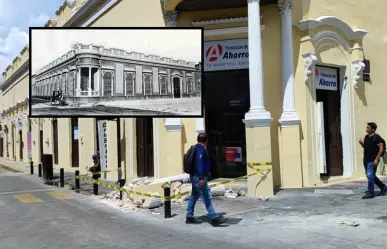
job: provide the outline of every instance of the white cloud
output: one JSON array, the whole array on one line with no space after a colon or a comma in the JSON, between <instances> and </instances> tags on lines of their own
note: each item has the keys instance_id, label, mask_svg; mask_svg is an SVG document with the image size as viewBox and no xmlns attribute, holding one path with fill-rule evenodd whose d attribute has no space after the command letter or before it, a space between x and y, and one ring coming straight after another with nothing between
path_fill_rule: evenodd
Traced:
<instances>
[{"instance_id":1,"label":"white cloud","mask_svg":"<svg viewBox=\"0 0 387 249\"><path fill-rule=\"evenodd\" d=\"M50 17L47 14L43 13L42 13L37 16L33 15L31 16L29 22L29 26L34 27L42 26L48 21Z\"/></svg>"},{"instance_id":2,"label":"white cloud","mask_svg":"<svg viewBox=\"0 0 387 249\"><path fill-rule=\"evenodd\" d=\"M3 73L5 69L20 52L24 47L28 44L29 40L28 34L25 32L16 27L12 27L9 32L5 38L0 38L0 74L2 74Z\"/></svg>"}]
</instances>

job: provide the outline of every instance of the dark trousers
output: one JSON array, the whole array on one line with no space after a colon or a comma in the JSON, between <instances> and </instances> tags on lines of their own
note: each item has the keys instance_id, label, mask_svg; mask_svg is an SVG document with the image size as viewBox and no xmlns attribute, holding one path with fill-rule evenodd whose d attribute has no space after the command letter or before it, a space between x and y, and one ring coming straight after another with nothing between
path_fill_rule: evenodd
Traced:
<instances>
[{"instance_id":1,"label":"dark trousers","mask_svg":"<svg viewBox=\"0 0 387 249\"><path fill-rule=\"evenodd\" d=\"M370 163L364 164L368 181L368 193L366 194L373 195L374 195L374 187L375 183L381 190L385 190L383 189L386 188L386 185L382 183L378 177L376 176L377 166L375 166L374 167L373 162L368 162Z\"/></svg>"}]
</instances>

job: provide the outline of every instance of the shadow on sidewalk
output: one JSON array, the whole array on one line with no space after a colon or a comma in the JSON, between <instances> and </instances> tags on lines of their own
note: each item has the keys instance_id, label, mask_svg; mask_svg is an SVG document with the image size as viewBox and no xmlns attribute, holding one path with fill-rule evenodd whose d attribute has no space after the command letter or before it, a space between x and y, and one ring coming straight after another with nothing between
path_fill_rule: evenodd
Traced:
<instances>
[{"instance_id":1,"label":"shadow on sidewalk","mask_svg":"<svg viewBox=\"0 0 387 249\"><path fill-rule=\"evenodd\" d=\"M227 227L231 225L236 225L240 223L243 219L241 218L230 218L224 217L227 219L226 222L220 225L217 225L211 224L211 220L208 215L204 215L197 218L201 220L205 223L208 223L212 225L214 227ZM226 213L222 212L224 213L220 213L217 215L224 216L228 213Z\"/></svg>"}]
</instances>

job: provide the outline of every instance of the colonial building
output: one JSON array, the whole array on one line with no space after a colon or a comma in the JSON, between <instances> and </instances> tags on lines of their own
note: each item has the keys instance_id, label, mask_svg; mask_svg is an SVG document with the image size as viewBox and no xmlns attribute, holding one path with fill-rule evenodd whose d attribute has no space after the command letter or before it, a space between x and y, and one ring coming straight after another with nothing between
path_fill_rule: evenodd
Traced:
<instances>
[{"instance_id":1,"label":"colonial building","mask_svg":"<svg viewBox=\"0 0 387 249\"><path fill-rule=\"evenodd\" d=\"M387 2L380 0L366 2L349 0L336 1L334 6L328 0L248 0L221 1L155 0L132 1L108 0L77 0L70 5L66 1L57 12L57 17L49 21L46 26L173 26L186 27L197 26L205 28L204 95L204 118L146 119L122 119L120 136L121 160L117 162L117 133L115 121L108 121L108 164L113 169L121 165L127 178L146 175L158 178L181 173L183 154L195 141L197 132L205 131L210 134L209 150L214 169L213 175L220 177L246 174L246 162L273 161L273 172L263 179L259 176L248 178L249 195L272 195L274 187L298 187L318 185L327 182L363 176L362 149L357 140L363 136L366 122L372 120L379 124L378 133L387 138L387 120L382 111L387 87L385 83L385 40L387 29L380 23ZM40 129L38 119L32 123L33 140L39 141L39 133L41 129L44 153L59 155L56 166L71 170L78 168L85 173L84 166L91 164L91 156L97 149L96 121L92 119L58 119L54 122L43 118ZM38 152L33 148L33 161L39 161L34 156ZM116 174L109 174L108 178L117 178Z\"/></svg>"},{"instance_id":2,"label":"colonial building","mask_svg":"<svg viewBox=\"0 0 387 249\"><path fill-rule=\"evenodd\" d=\"M82 98L88 102L105 100L159 98L175 98L194 97L198 96L198 83L200 80L200 71L196 69L196 63L150 55L145 55L141 53L133 52L128 52L123 50L98 46L91 44L74 44L72 50L62 56L41 69L36 74L36 81L32 86L32 91L35 96L46 97L51 96L53 91L62 90L68 101L78 98Z\"/></svg>"},{"instance_id":3,"label":"colonial building","mask_svg":"<svg viewBox=\"0 0 387 249\"><path fill-rule=\"evenodd\" d=\"M29 162L32 157L31 130L30 120L28 119L29 107L29 48L27 45L6 69L2 74L2 79L3 83L0 88L1 89L0 102L0 156L7 159L17 161Z\"/></svg>"}]
</instances>

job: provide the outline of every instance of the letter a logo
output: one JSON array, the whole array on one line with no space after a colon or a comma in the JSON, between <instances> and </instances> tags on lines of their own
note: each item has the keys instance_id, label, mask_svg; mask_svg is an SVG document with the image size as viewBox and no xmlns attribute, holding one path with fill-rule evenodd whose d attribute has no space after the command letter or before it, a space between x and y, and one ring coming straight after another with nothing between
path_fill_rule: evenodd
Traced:
<instances>
[{"instance_id":1,"label":"letter a logo","mask_svg":"<svg viewBox=\"0 0 387 249\"><path fill-rule=\"evenodd\" d=\"M207 50L205 55L209 62L213 62L217 60L222 54L223 50L223 47L219 44L210 46Z\"/></svg>"}]
</instances>

